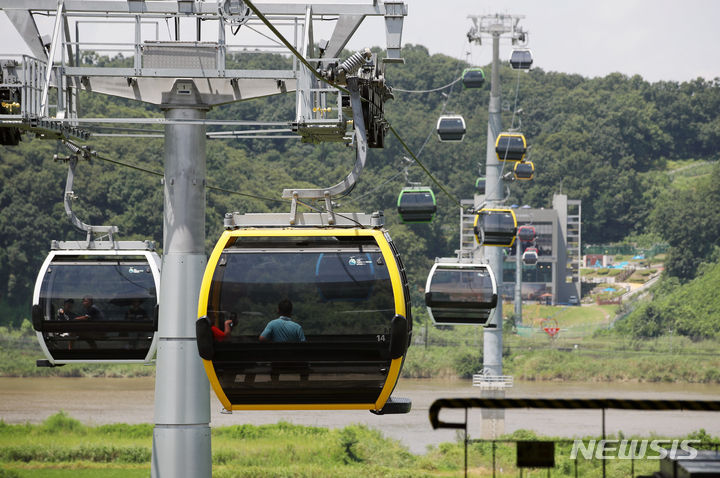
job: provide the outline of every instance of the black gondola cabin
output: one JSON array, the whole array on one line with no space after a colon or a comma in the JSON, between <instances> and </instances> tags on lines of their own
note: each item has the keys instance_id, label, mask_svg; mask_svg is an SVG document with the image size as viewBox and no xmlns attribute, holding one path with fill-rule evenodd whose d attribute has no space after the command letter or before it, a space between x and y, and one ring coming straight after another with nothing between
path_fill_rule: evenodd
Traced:
<instances>
[{"instance_id":1,"label":"black gondola cabin","mask_svg":"<svg viewBox=\"0 0 720 478\"><path fill-rule=\"evenodd\" d=\"M462 80L463 84L465 88L480 88L484 86L485 80L485 75L483 69L475 67L476 68L468 68L463 71Z\"/></svg>"},{"instance_id":2,"label":"black gondola cabin","mask_svg":"<svg viewBox=\"0 0 720 478\"><path fill-rule=\"evenodd\" d=\"M517 222L515 214L512 209L481 209L476 216L474 224L474 230L477 241L482 245L487 246L511 247L516 236L517 228Z\"/></svg>"},{"instance_id":3,"label":"black gondola cabin","mask_svg":"<svg viewBox=\"0 0 720 478\"><path fill-rule=\"evenodd\" d=\"M466 126L464 118L459 115L443 115L438 120L436 127L439 140L444 142L447 141L462 141L466 132Z\"/></svg>"},{"instance_id":4,"label":"black gondola cabin","mask_svg":"<svg viewBox=\"0 0 720 478\"><path fill-rule=\"evenodd\" d=\"M526 139L522 133L509 133L505 132L499 134L496 140L495 150L499 161L523 161L527 148Z\"/></svg>"},{"instance_id":5,"label":"black gondola cabin","mask_svg":"<svg viewBox=\"0 0 720 478\"><path fill-rule=\"evenodd\" d=\"M159 266L160 260L155 252L141 250L54 250L49 254L40 270L35 286L32 311L33 326L49 365L84 362L148 363L154 358L156 346L158 291L160 278Z\"/></svg>"},{"instance_id":6,"label":"black gondola cabin","mask_svg":"<svg viewBox=\"0 0 720 478\"><path fill-rule=\"evenodd\" d=\"M480 195L484 195L486 190L486 179L483 177L481 177L476 179L475 188L476 189L476 193Z\"/></svg>"},{"instance_id":7,"label":"black gondola cabin","mask_svg":"<svg viewBox=\"0 0 720 478\"><path fill-rule=\"evenodd\" d=\"M512 51L510 59L510 64L513 69L526 70L530 69L532 65L533 61L533 56L531 50L527 49L516 49Z\"/></svg>"},{"instance_id":8,"label":"black gondola cabin","mask_svg":"<svg viewBox=\"0 0 720 478\"><path fill-rule=\"evenodd\" d=\"M534 164L530 161L523 161L515 163L514 170L514 175L515 179L520 180L532 180L534 177Z\"/></svg>"},{"instance_id":9,"label":"black gondola cabin","mask_svg":"<svg viewBox=\"0 0 720 478\"><path fill-rule=\"evenodd\" d=\"M426 223L431 222L434 217L437 208L436 203L436 199L432 190L427 187L409 187L402 190L398 197L397 204L397 209L403 223Z\"/></svg>"},{"instance_id":10,"label":"black gondola cabin","mask_svg":"<svg viewBox=\"0 0 720 478\"><path fill-rule=\"evenodd\" d=\"M197 327L198 348L211 384L226 410L289 409L365 409L379 413L404 413L410 410L409 402L398 411L387 411L394 402L390 396L398 379L411 334L412 325L406 276L397 252L387 233L378 229L344 228L263 228L226 231L219 240L208 262L200 293ZM292 304L292 321L300 325L305 340L287 342L259 341L269 321L278 318L278 301L288 298ZM221 334L225 320L232 320L234 325L228 337Z\"/></svg>"},{"instance_id":11,"label":"black gondola cabin","mask_svg":"<svg viewBox=\"0 0 720 478\"><path fill-rule=\"evenodd\" d=\"M451 325L465 324L470 325L482 325L486 323L497 304L497 286L495 278L491 268L484 264L458 263L435 263L428 276L425 291L425 301L429 315L436 324Z\"/></svg>"}]
</instances>

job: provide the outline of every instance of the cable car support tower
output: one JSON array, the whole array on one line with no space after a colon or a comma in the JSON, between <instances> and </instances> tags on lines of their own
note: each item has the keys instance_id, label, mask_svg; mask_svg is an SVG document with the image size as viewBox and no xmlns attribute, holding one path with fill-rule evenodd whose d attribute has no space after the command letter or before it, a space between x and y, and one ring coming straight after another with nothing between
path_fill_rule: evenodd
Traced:
<instances>
[{"instance_id":1,"label":"cable car support tower","mask_svg":"<svg viewBox=\"0 0 720 478\"><path fill-rule=\"evenodd\" d=\"M153 126L164 126L164 222L151 476L203 478L211 476L210 387L196 346L195 321L197 317L199 289L207 261L205 253L206 138L225 137L268 137L268 134L299 134L304 142L348 141L352 134L352 117L344 116L340 91L321 87L309 68L293 59L293 69L245 70L228 68L225 58L235 50L287 54L286 48L232 45L225 32L247 25L264 26L242 0L0 0L0 6L30 49L31 55L11 54L14 58L0 60L0 91L4 106L0 109L0 144L16 144L24 131L46 139L84 140L105 135L106 124L135 124L147 128L149 138L158 136ZM386 27L387 53L384 63L399 62L403 18L408 8L401 0L373 1L364 3L256 3L263 17L295 33L295 49L327 71L366 16L383 16ZM208 133L207 111L221 104L296 91L296 118L269 126L269 129ZM132 67L107 67L83 64L80 31L89 23L122 25L130 39L125 45L112 36L111 51L129 52ZM164 113L164 118L79 118L76 100L81 89L157 105ZM313 19L337 18L332 37L315 49ZM49 48L41 35L34 15L54 17ZM370 123L369 146L382 146L382 126ZM159 24L174 22L175 36L168 41L159 40ZM104 51L96 39L88 39L84 49ZM250 121L228 121L222 124L245 128L254 124ZM196 41L181 40L181 28L188 28ZM312 197L305 191L286 191L284 196ZM337 94L338 108L324 103L331 94ZM215 25L214 41L205 41ZM267 129L268 123L253 123Z\"/></svg>"},{"instance_id":2,"label":"cable car support tower","mask_svg":"<svg viewBox=\"0 0 720 478\"><path fill-rule=\"evenodd\" d=\"M485 168L486 180L486 188L484 197L478 194L474 195L474 209L479 210L483 202L486 209L499 207L503 199L505 189L502 176L502 164L498 159L495 149L496 139L502 131L501 108L501 90L499 74L499 54L501 38L509 36L513 45L519 42L523 43L527 41L527 33L518 25L523 15L493 14L494 15L469 16L473 23L467 35L469 41L481 45L483 37L492 39L492 66L490 78L490 95ZM495 327L485 327L483 337L483 375L489 379L503 376L502 363L502 315L503 249L498 247L476 247L473 251L473 258L475 262L487 261L497 276L498 286L498 300L494 316L490 323Z\"/></svg>"}]
</instances>

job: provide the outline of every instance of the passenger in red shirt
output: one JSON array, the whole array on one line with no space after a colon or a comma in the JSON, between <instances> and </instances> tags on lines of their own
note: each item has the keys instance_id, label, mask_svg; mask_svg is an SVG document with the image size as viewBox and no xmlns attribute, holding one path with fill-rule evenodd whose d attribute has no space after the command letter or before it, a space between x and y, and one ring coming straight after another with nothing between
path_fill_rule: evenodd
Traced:
<instances>
[{"instance_id":1,"label":"passenger in red shirt","mask_svg":"<svg viewBox=\"0 0 720 478\"><path fill-rule=\"evenodd\" d=\"M226 320L224 323L224 330L220 329L213 324L211 328L213 336L216 341L222 341L226 339L230 335L232 328L233 324L233 320Z\"/></svg>"}]
</instances>

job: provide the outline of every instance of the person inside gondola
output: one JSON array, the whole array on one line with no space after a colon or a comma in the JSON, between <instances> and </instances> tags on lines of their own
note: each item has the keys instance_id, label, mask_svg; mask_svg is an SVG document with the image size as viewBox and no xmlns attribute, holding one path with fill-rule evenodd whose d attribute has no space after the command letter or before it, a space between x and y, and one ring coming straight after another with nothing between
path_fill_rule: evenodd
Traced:
<instances>
[{"instance_id":1,"label":"person inside gondola","mask_svg":"<svg viewBox=\"0 0 720 478\"><path fill-rule=\"evenodd\" d=\"M131 302L130 307L125 314L125 320L136 321L149 320L148 314L141 306L141 300L136 299Z\"/></svg>"},{"instance_id":2,"label":"person inside gondola","mask_svg":"<svg viewBox=\"0 0 720 478\"><path fill-rule=\"evenodd\" d=\"M288 298L281 300L278 304L278 311L279 317L269 322L259 337L260 342L305 342L306 340L302 327L297 323L292 321L292 316L293 304Z\"/></svg>"},{"instance_id":3,"label":"person inside gondola","mask_svg":"<svg viewBox=\"0 0 720 478\"><path fill-rule=\"evenodd\" d=\"M141 306L141 300L137 299L133 299L128 310L125 313L125 321L146 321L150 319L146 311ZM137 349L138 339L147 335L137 332L122 332L119 337L128 337L129 339L125 349Z\"/></svg>"},{"instance_id":4,"label":"person inside gondola","mask_svg":"<svg viewBox=\"0 0 720 478\"><path fill-rule=\"evenodd\" d=\"M224 340L229 337L233 326L233 319L229 319L224 321L224 329L222 330L214 325L211 326L211 330L213 335L213 337L216 341L220 342Z\"/></svg>"},{"instance_id":5,"label":"person inside gondola","mask_svg":"<svg viewBox=\"0 0 720 478\"><path fill-rule=\"evenodd\" d=\"M84 296L82 300L82 304L84 308L84 315L77 316L74 320L105 320L105 317L102 311L95 305L92 296Z\"/></svg>"},{"instance_id":6,"label":"person inside gondola","mask_svg":"<svg viewBox=\"0 0 720 478\"><path fill-rule=\"evenodd\" d=\"M71 320L75 319L78 315L72 310L74 306L74 299L70 298L65 300L62 307L58 309L57 314L57 320Z\"/></svg>"},{"instance_id":7,"label":"person inside gondola","mask_svg":"<svg viewBox=\"0 0 720 478\"><path fill-rule=\"evenodd\" d=\"M75 316L72 320L78 320L85 321L89 320L94 321L101 321L106 319L102 311L95 305L92 296L87 295L82 298L82 303L84 310L84 314ZM78 339L86 342L91 349L97 349L97 344L95 340L97 338L97 333L93 332L87 332L83 333L78 333L77 337ZM74 341L71 341L68 345L69 350L72 350Z\"/></svg>"}]
</instances>

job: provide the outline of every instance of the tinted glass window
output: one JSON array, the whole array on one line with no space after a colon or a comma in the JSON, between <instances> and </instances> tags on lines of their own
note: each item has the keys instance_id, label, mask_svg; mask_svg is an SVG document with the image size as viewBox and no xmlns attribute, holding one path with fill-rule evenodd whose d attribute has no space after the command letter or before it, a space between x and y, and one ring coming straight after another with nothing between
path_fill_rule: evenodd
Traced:
<instances>
[{"instance_id":1,"label":"tinted glass window","mask_svg":"<svg viewBox=\"0 0 720 478\"><path fill-rule=\"evenodd\" d=\"M361 334L387 334L395 311L392 287L387 266L378 247L366 245L354 246L323 247L313 244L303 250L279 248L272 250L230 246L225 250L213 278L208 305L208 315L214 322L229 316L237 319L237 324L233 329L231 341L247 335L255 341L269 321L277 317L278 303L282 298L290 299L293 305L293 320L300 324L308 341L312 341L314 336Z\"/></svg>"},{"instance_id":2,"label":"tinted glass window","mask_svg":"<svg viewBox=\"0 0 720 478\"><path fill-rule=\"evenodd\" d=\"M52 312L64 307L65 300L72 299L73 303L69 315L82 315L86 312L81 299L87 296L92 297L94 306L102 313L93 317L102 320L124 320L131 317L136 318L140 313L137 307L144 309L149 320L151 309L156 305L156 292L153 274L146 261L116 261L112 262L94 261L55 262L50 265L43 280L40 296L40 304L47 320L53 320L57 317Z\"/></svg>"},{"instance_id":3,"label":"tinted glass window","mask_svg":"<svg viewBox=\"0 0 720 478\"><path fill-rule=\"evenodd\" d=\"M432 277L430 287L433 302L467 302L486 303L492 301L493 291L492 280L488 271L481 269L466 270L460 269L443 269L437 268Z\"/></svg>"},{"instance_id":4,"label":"tinted glass window","mask_svg":"<svg viewBox=\"0 0 720 478\"><path fill-rule=\"evenodd\" d=\"M496 149L499 151L505 150L514 151L523 151L525 148L522 138L518 136L500 136Z\"/></svg>"},{"instance_id":5,"label":"tinted glass window","mask_svg":"<svg viewBox=\"0 0 720 478\"><path fill-rule=\"evenodd\" d=\"M461 119L453 118L448 119L443 119L440 124L440 129L442 130L455 131L459 130L464 131L463 121Z\"/></svg>"},{"instance_id":6,"label":"tinted glass window","mask_svg":"<svg viewBox=\"0 0 720 478\"><path fill-rule=\"evenodd\" d=\"M400 202L400 208L406 207L417 208L417 207L424 208L429 208L434 210L435 205L431 193L427 192L406 192L408 191L402 193L402 196Z\"/></svg>"},{"instance_id":7,"label":"tinted glass window","mask_svg":"<svg viewBox=\"0 0 720 478\"><path fill-rule=\"evenodd\" d=\"M156 304L156 287L151 269L145 260L90 259L64 258L60 256L48 269L42 281L39 305L44 314L43 337L47 347L55 360L141 360L147 356L154 334L154 308ZM93 301L83 301L88 295Z\"/></svg>"},{"instance_id":8,"label":"tinted glass window","mask_svg":"<svg viewBox=\"0 0 720 478\"><path fill-rule=\"evenodd\" d=\"M499 232L505 232L512 233L514 226L514 222L510 214L502 213L495 213L491 214L483 214L483 228L486 233Z\"/></svg>"}]
</instances>

